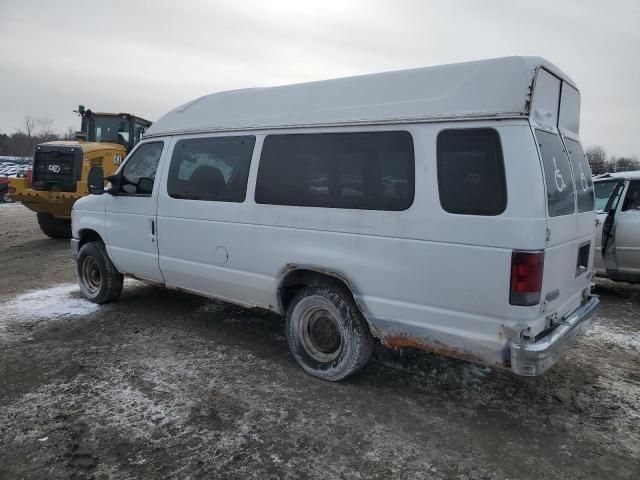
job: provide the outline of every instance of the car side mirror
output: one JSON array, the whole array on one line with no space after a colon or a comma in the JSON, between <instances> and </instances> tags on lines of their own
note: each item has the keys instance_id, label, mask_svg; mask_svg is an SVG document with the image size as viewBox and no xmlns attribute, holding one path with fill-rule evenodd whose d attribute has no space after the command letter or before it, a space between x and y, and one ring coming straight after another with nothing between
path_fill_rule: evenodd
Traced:
<instances>
[{"instance_id":1,"label":"car side mirror","mask_svg":"<svg viewBox=\"0 0 640 480\"><path fill-rule=\"evenodd\" d=\"M141 177L139 180L137 187L137 193L144 194L151 194L153 189L154 180L150 178L146 177Z\"/></svg>"},{"instance_id":2,"label":"car side mirror","mask_svg":"<svg viewBox=\"0 0 640 480\"><path fill-rule=\"evenodd\" d=\"M104 187L104 173L102 167L93 167L89 170L88 179L88 189L90 193L96 195L100 195L105 192Z\"/></svg>"}]
</instances>

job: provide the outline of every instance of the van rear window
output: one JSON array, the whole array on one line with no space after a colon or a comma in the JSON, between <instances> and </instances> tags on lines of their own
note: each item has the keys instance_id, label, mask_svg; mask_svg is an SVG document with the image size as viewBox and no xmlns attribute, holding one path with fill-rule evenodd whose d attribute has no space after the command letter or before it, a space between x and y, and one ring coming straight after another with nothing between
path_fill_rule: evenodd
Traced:
<instances>
[{"instance_id":1,"label":"van rear window","mask_svg":"<svg viewBox=\"0 0 640 480\"><path fill-rule=\"evenodd\" d=\"M414 195L414 153L412 137L408 131L381 131L372 132L269 135L265 138L257 177L255 199L260 204L303 206L352 209L400 211L411 207Z\"/></svg>"},{"instance_id":2,"label":"van rear window","mask_svg":"<svg viewBox=\"0 0 640 480\"><path fill-rule=\"evenodd\" d=\"M440 132L437 141L437 153L438 183L440 202L445 211L456 214L494 216L503 213L507 204L507 195L503 156L498 132L494 129L479 128L475 129L451 129Z\"/></svg>"},{"instance_id":3,"label":"van rear window","mask_svg":"<svg viewBox=\"0 0 640 480\"><path fill-rule=\"evenodd\" d=\"M590 167L587 159L579 142L565 138L565 144L568 150L574 174L576 186L578 205L578 210L580 213L594 210L594 190Z\"/></svg>"},{"instance_id":4,"label":"van rear window","mask_svg":"<svg viewBox=\"0 0 640 480\"><path fill-rule=\"evenodd\" d=\"M566 151L559 136L555 134L550 133L539 130L536 130L536 136L541 152L547 191L547 197L549 216L554 217L572 214L575 212L574 193L574 187L569 159Z\"/></svg>"}]
</instances>

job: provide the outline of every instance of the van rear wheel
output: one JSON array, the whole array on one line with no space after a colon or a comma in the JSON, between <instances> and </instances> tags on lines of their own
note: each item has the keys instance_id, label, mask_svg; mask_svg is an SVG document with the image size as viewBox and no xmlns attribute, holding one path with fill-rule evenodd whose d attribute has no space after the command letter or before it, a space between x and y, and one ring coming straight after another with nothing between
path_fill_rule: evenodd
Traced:
<instances>
[{"instance_id":1,"label":"van rear wheel","mask_svg":"<svg viewBox=\"0 0 640 480\"><path fill-rule=\"evenodd\" d=\"M47 213L37 213L37 218L40 229L46 235L52 238L68 239L72 237L71 230L71 224L70 220L58 219Z\"/></svg>"},{"instance_id":2,"label":"van rear wheel","mask_svg":"<svg viewBox=\"0 0 640 480\"><path fill-rule=\"evenodd\" d=\"M306 372L314 376L331 381L340 381L356 373L367 363L371 356L374 342L368 325L348 291L321 286L305 287L294 297L287 311L286 322L287 337L290 350L295 359Z\"/></svg>"},{"instance_id":3,"label":"van rear wheel","mask_svg":"<svg viewBox=\"0 0 640 480\"><path fill-rule=\"evenodd\" d=\"M80 288L85 297L93 303L102 304L113 302L118 299L122 292L123 286L123 275L119 273L109 258L104 245L99 241L87 243L80 248L77 259L77 275Z\"/></svg>"}]
</instances>

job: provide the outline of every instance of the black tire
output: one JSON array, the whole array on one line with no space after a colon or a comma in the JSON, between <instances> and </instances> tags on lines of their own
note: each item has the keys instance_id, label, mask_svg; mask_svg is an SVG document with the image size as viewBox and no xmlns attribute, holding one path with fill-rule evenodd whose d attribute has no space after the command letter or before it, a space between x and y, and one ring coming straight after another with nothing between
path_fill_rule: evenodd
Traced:
<instances>
[{"instance_id":1,"label":"black tire","mask_svg":"<svg viewBox=\"0 0 640 480\"><path fill-rule=\"evenodd\" d=\"M14 201L15 200L11 199L9 194L8 189L5 184L5 186L1 188L0 189L0 203L13 203Z\"/></svg>"},{"instance_id":2,"label":"black tire","mask_svg":"<svg viewBox=\"0 0 640 480\"><path fill-rule=\"evenodd\" d=\"M119 273L109 258L103 243L99 241L95 241L84 244L80 249L77 259L77 275L80 288L84 296L93 303L102 304L113 302L118 299L122 292L123 288L123 275Z\"/></svg>"},{"instance_id":3,"label":"black tire","mask_svg":"<svg viewBox=\"0 0 640 480\"><path fill-rule=\"evenodd\" d=\"M46 235L52 238L61 239L70 239L72 235L71 232L71 220L58 219L47 213L37 213L37 218L40 229Z\"/></svg>"},{"instance_id":4,"label":"black tire","mask_svg":"<svg viewBox=\"0 0 640 480\"><path fill-rule=\"evenodd\" d=\"M290 350L295 359L306 372L321 379L332 381L340 381L358 372L370 359L373 349L374 341L368 325L348 291L322 286L310 286L299 291L289 306L286 317L286 332ZM336 335L339 335L339 346L337 342Z\"/></svg>"}]
</instances>

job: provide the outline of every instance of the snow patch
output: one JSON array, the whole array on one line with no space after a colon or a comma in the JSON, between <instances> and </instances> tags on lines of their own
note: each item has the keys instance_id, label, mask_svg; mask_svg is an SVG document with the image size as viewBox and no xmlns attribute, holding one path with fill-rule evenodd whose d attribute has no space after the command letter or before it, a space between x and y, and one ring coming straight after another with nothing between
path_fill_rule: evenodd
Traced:
<instances>
[{"instance_id":1,"label":"snow patch","mask_svg":"<svg viewBox=\"0 0 640 480\"><path fill-rule=\"evenodd\" d=\"M0 303L0 332L6 329L10 324L27 323L40 320L53 320L62 318L83 316L91 314L98 310L100 306L89 301L83 297L79 287L76 283L54 285L49 288L32 290ZM125 287L134 288L146 285L142 282L131 278L126 278L124 282Z\"/></svg>"},{"instance_id":2,"label":"snow patch","mask_svg":"<svg viewBox=\"0 0 640 480\"><path fill-rule=\"evenodd\" d=\"M0 320L0 329L5 329L10 323L22 323L35 320L52 319L85 315L95 312L99 306L83 298L77 284L63 284L48 288L29 291L0 304L1 315Z\"/></svg>"},{"instance_id":3,"label":"snow patch","mask_svg":"<svg viewBox=\"0 0 640 480\"><path fill-rule=\"evenodd\" d=\"M615 345L627 350L635 350L640 351L640 333L636 331L627 330L617 327L609 326L598 323L593 325L592 327L587 333L587 338L601 342Z\"/></svg>"},{"instance_id":4,"label":"snow patch","mask_svg":"<svg viewBox=\"0 0 640 480\"><path fill-rule=\"evenodd\" d=\"M15 297L2 305L4 316L15 319L25 318L29 319L52 318L63 316L74 316L85 315L95 311L100 307L82 297L78 284L63 284L49 288L33 290Z\"/></svg>"}]
</instances>

